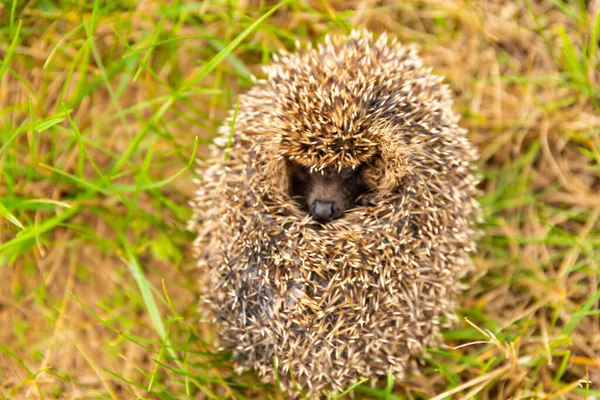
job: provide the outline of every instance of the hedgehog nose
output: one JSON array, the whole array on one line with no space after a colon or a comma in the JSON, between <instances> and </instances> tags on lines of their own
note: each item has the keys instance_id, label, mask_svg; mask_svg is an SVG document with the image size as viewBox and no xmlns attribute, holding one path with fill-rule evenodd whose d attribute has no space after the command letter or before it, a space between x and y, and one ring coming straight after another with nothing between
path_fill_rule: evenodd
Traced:
<instances>
[{"instance_id":1,"label":"hedgehog nose","mask_svg":"<svg viewBox=\"0 0 600 400\"><path fill-rule=\"evenodd\" d=\"M317 200L313 202L310 208L311 214L316 221L321 222L328 222L334 219L338 216L339 212L337 205L334 202Z\"/></svg>"}]
</instances>

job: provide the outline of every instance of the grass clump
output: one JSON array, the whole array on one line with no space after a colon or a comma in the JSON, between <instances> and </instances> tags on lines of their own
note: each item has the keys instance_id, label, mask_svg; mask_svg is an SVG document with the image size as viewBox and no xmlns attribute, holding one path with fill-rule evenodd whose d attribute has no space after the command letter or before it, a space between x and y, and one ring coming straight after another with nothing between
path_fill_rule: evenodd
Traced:
<instances>
[{"instance_id":1,"label":"grass clump","mask_svg":"<svg viewBox=\"0 0 600 400\"><path fill-rule=\"evenodd\" d=\"M0 4L0 301L0 396L52 398L282 398L276 387L258 384L252 375L233 376L227 356L209 346L215 333L200 321L194 268L186 248L194 237L183 228L190 213L185 203L192 196L193 158L203 154L227 110L235 105L237 94L248 89L274 51L294 49L296 43L318 42L327 32L346 32L355 27L366 27L418 45L425 62L445 77L457 96L456 107L480 152L485 233L475 258L478 268L469 278L470 289L462 296L458 328L444 332L448 347L429 350L422 375L374 389L365 384L349 387L358 397L397 399L428 398L579 398L599 396L600 391L589 382L600 382L600 328L598 279L600 236L600 54L600 4L593 1L460 2L338 1L307 2L292 0L272 6L260 1L168 2L97 1L92 2L49 0L28 3L14 0Z\"/></svg>"}]
</instances>

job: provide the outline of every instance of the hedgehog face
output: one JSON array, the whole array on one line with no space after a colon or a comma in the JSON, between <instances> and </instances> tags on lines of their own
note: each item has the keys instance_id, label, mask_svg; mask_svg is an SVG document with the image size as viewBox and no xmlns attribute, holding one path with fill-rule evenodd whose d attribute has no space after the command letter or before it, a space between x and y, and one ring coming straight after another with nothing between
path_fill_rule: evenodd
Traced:
<instances>
[{"instance_id":1,"label":"hedgehog face","mask_svg":"<svg viewBox=\"0 0 600 400\"><path fill-rule=\"evenodd\" d=\"M298 202L304 210L310 213L314 220L321 223L326 223L341 217L345 211L358 204L360 196L369 190L363 176L366 164L362 164L355 168L349 167L338 169L330 166L319 171L311 170L288 159L286 163L289 180L289 195Z\"/></svg>"}]
</instances>

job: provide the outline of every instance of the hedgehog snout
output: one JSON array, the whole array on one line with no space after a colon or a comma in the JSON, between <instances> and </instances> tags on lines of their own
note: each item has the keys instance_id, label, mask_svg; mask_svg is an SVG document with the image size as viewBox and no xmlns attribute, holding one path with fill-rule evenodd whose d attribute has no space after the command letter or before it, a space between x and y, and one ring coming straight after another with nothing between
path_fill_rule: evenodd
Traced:
<instances>
[{"instance_id":1,"label":"hedgehog snout","mask_svg":"<svg viewBox=\"0 0 600 400\"><path fill-rule=\"evenodd\" d=\"M306 204L309 212L315 221L322 223L327 223L333 220L340 218L347 209L351 206L352 200L346 196L347 192L345 183L338 174L331 174L318 172L311 175L310 180L310 184L306 193Z\"/></svg>"},{"instance_id":2,"label":"hedgehog snout","mask_svg":"<svg viewBox=\"0 0 600 400\"><path fill-rule=\"evenodd\" d=\"M309 210L312 216L317 222L326 223L338 218L341 214L339 206L333 201L323 201L317 200L312 203Z\"/></svg>"}]
</instances>

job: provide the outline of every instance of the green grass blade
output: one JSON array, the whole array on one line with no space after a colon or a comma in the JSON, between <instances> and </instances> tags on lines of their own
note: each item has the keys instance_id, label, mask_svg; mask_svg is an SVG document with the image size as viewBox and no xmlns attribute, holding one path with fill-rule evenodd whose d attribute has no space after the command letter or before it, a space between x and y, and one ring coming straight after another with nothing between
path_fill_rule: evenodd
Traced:
<instances>
[{"instance_id":1,"label":"green grass blade","mask_svg":"<svg viewBox=\"0 0 600 400\"><path fill-rule=\"evenodd\" d=\"M568 323L563 327L562 333L571 333L574 329L584 317L591 315L598 315L600 310L591 310L597 303L600 299L600 291L597 290L584 304L584 305L577 310L572 316Z\"/></svg>"},{"instance_id":2,"label":"green grass blade","mask_svg":"<svg viewBox=\"0 0 600 400\"><path fill-rule=\"evenodd\" d=\"M13 38L5 55L5 56L0 65L0 82L2 81L4 74L8 69L10 65L11 60L18 42L22 24L20 19L16 29L14 33Z\"/></svg>"},{"instance_id":3,"label":"green grass blade","mask_svg":"<svg viewBox=\"0 0 600 400\"><path fill-rule=\"evenodd\" d=\"M186 166L170 177L160 181L141 185L140 188L142 191L156 189L168 185L184 173L191 168L195 161L199 142L196 136L194 143L192 154Z\"/></svg>"},{"instance_id":4,"label":"green grass blade","mask_svg":"<svg viewBox=\"0 0 600 400\"><path fill-rule=\"evenodd\" d=\"M13 247L17 245L49 231L74 215L79 211L79 206L73 206L73 207L52 218L47 220L38 226L28 227L21 231L17 237L2 244L0 244L0 251Z\"/></svg>"},{"instance_id":5,"label":"green grass blade","mask_svg":"<svg viewBox=\"0 0 600 400\"><path fill-rule=\"evenodd\" d=\"M27 126L26 122L25 122L20 125L8 139L3 143L2 147L0 147L0 158L6 150L9 149L10 146L15 139L26 130Z\"/></svg>"},{"instance_id":6,"label":"green grass blade","mask_svg":"<svg viewBox=\"0 0 600 400\"><path fill-rule=\"evenodd\" d=\"M101 374L100 369L96 364L91 356L87 354L83 347L81 347L74 339L70 338L71 342L83 357L93 370L108 393L113 400L118 400L118 398L112 390L109 385Z\"/></svg>"},{"instance_id":7,"label":"green grass blade","mask_svg":"<svg viewBox=\"0 0 600 400\"><path fill-rule=\"evenodd\" d=\"M247 36L251 33L276 11L280 8L290 3L290 0L286 0L273 7L259 18L241 33L216 55L197 73L188 79L186 83L181 87L179 91L184 91L195 85L212 71L236 48L240 45Z\"/></svg>"},{"instance_id":8,"label":"green grass blade","mask_svg":"<svg viewBox=\"0 0 600 400\"><path fill-rule=\"evenodd\" d=\"M357 388L361 386L365 383L369 381L369 379L362 379L349 387L341 393L333 398L337 400L342 398L352 392Z\"/></svg>"},{"instance_id":9,"label":"green grass blade","mask_svg":"<svg viewBox=\"0 0 600 400\"><path fill-rule=\"evenodd\" d=\"M391 364L388 373L386 386L384 398L385 400L389 400L394 386L394 378L392 365Z\"/></svg>"},{"instance_id":10,"label":"green grass blade","mask_svg":"<svg viewBox=\"0 0 600 400\"><path fill-rule=\"evenodd\" d=\"M16 217L11 213L10 213L8 209L0 202L0 216L4 217L5 218L10 222L21 229L24 229L23 225L22 225Z\"/></svg>"},{"instance_id":11,"label":"green grass blade","mask_svg":"<svg viewBox=\"0 0 600 400\"><path fill-rule=\"evenodd\" d=\"M563 49L568 69L577 82L581 84L586 81L585 77L585 73L576 51L573 43L568 36L564 27L562 26L558 26L557 29L563 45Z\"/></svg>"}]
</instances>

